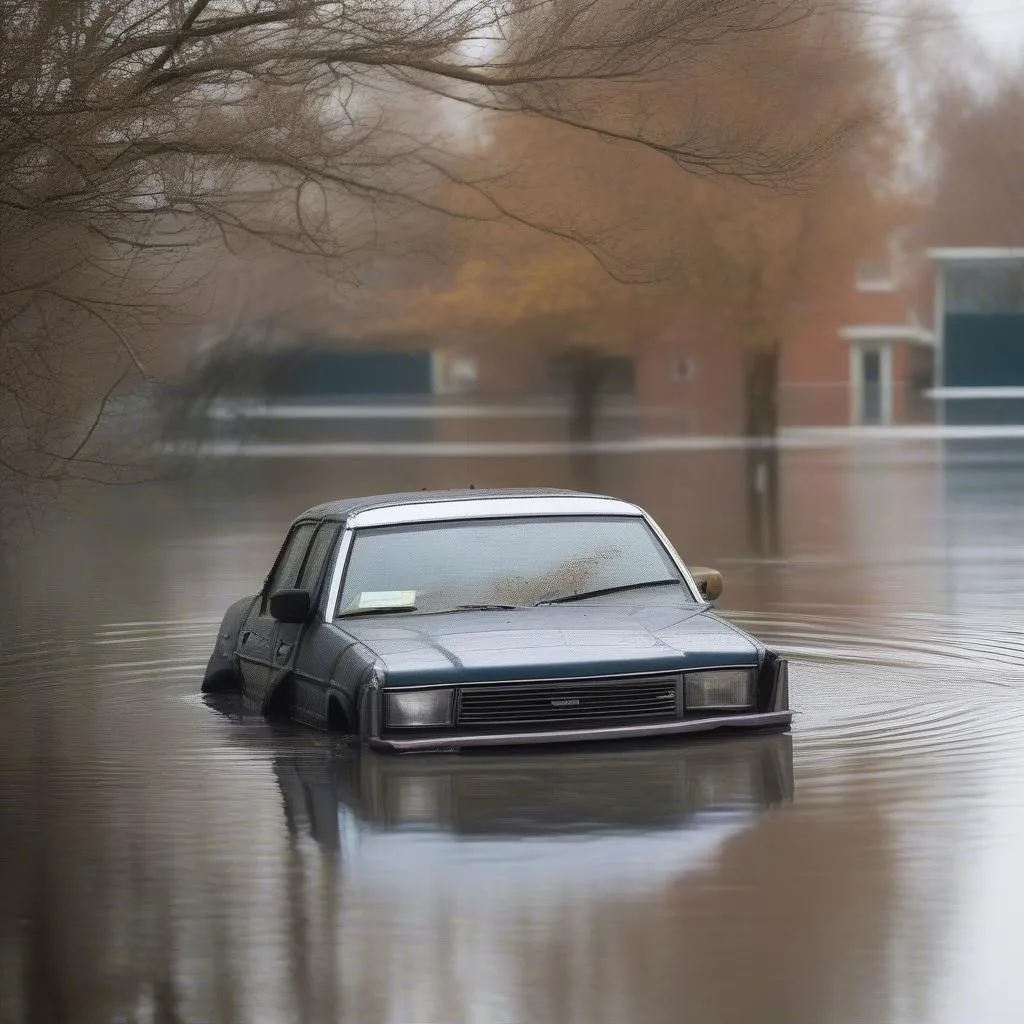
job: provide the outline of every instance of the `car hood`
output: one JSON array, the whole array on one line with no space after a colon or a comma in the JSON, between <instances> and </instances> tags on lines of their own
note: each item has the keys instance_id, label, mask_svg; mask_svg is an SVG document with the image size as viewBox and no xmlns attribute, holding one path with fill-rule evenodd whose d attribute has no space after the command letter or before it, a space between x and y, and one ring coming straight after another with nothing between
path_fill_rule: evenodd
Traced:
<instances>
[{"instance_id":1,"label":"car hood","mask_svg":"<svg viewBox=\"0 0 1024 1024\"><path fill-rule=\"evenodd\" d=\"M701 606L591 607L559 606L509 611L476 611L366 619L344 622L344 630L373 651L386 667L387 685L492 682L670 671L696 667L757 664L758 647L750 637Z\"/></svg>"}]
</instances>

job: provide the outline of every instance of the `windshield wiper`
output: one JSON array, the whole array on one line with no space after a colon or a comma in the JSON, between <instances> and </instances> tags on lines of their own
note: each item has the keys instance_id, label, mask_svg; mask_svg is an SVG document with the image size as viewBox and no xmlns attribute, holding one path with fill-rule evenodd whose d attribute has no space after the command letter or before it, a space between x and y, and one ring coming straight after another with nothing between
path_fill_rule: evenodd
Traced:
<instances>
[{"instance_id":1,"label":"windshield wiper","mask_svg":"<svg viewBox=\"0 0 1024 1024\"><path fill-rule=\"evenodd\" d=\"M520 604L458 604L453 608L444 608L443 611L513 611L524 606Z\"/></svg>"},{"instance_id":2,"label":"windshield wiper","mask_svg":"<svg viewBox=\"0 0 1024 1024\"><path fill-rule=\"evenodd\" d=\"M527 606L504 604L483 603L481 604L466 604L446 608L434 609L419 614L443 614L461 611L496 610L520 610ZM414 612L418 611L418 606L395 606L386 608L366 609L360 609L339 613L338 618L391 613Z\"/></svg>"},{"instance_id":3,"label":"windshield wiper","mask_svg":"<svg viewBox=\"0 0 1024 1024\"><path fill-rule=\"evenodd\" d=\"M446 615L453 611L515 611L527 607L525 604L453 604L451 608L432 608L428 611L423 612L424 615Z\"/></svg>"},{"instance_id":4,"label":"windshield wiper","mask_svg":"<svg viewBox=\"0 0 1024 1024\"><path fill-rule=\"evenodd\" d=\"M566 603L603 595L650 587L672 585L682 585L682 581L678 579L658 579L598 589L564 596L538 602L536 606L541 606L562 603Z\"/></svg>"},{"instance_id":5,"label":"windshield wiper","mask_svg":"<svg viewBox=\"0 0 1024 1024\"><path fill-rule=\"evenodd\" d=\"M413 612L417 611L417 606L411 605L361 609L346 611L338 614L337 618L341 618L383 614L389 614Z\"/></svg>"}]
</instances>

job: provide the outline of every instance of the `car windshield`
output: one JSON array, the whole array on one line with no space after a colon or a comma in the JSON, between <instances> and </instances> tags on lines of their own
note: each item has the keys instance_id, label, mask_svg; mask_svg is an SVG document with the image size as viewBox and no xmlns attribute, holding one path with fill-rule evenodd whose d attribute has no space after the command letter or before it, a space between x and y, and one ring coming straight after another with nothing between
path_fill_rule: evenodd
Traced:
<instances>
[{"instance_id":1,"label":"car windshield","mask_svg":"<svg viewBox=\"0 0 1024 1024\"><path fill-rule=\"evenodd\" d=\"M610 590L626 596L671 593L676 601L694 603L691 593L681 584L681 576L671 557L645 521L636 517L584 517L527 517L511 519L454 521L450 522L356 529L338 607L339 616L404 611L423 613L474 607L522 607Z\"/></svg>"}]
</instances>

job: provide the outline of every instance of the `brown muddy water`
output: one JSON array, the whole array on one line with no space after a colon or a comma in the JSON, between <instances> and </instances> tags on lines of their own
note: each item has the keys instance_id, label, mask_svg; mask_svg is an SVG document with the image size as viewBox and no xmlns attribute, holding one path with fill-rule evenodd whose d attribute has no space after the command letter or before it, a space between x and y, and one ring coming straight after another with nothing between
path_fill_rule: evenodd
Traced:
<instances>
[{"instance_id":1,"label":"brown muddy water","mask_svg":"<svg viewBox=\"0 0 1024 1024\"><path fill-rule=\"evenodd\" d=\"M787 449L783 457L782 554L768 561L747 555L739 452L608 454L587 484L641 502L657 517L689 562L718 565L727 577L722 612L791 654L791 735L465 756L380 757L306 730L261 722L199 700L197 688L220 612L234 597L257 589L290 517L326 497L432 485L573 485L578 467L558 457L272 460L212 464L191 480L73 496L60 522L41 525L20 545L3 585L0 670L0 1012L5 1022L351 1022L355 1024L659 1024L663 1022L1018 1024L1024 1017L1024 584L1024 443L886 442Z\"/></svg>"}]
</instances>

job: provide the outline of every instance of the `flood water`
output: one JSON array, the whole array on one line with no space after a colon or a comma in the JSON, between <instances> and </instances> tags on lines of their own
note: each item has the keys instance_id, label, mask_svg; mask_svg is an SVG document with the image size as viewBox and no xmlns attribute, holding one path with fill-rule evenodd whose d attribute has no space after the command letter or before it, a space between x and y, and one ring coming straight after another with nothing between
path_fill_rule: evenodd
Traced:
<instances>
[{"instance_id":1,"label":"flood water","mask_svg":"<svg viewBox=\"0 0 1024 1024\"><path fill-rule=\"evenodd\" d=\"M1024 442L917 440L790 448L782 456L782 554L765 560L747 553L740 452L624 452L602 456L587 485L640 502L656 516L689 563L719 566L727 579L722 612L791 655L792 734L458 756L389 757L369 754L315 732L246 718L231 703L211 707L197 693L219 615L231 600L258 588L290 518L327 497L430 486L575 485L578 467L563 457L270 460L212 464L190 480L76 495L59 521L48 521L20 544L0 592L0 1013L6 1022L351 1022L355 1024L659 1024L663 1022L1015 1024L1024 1019L1024 989L1018 984L1024 917Z\"/></svg>"}]
</instances>

